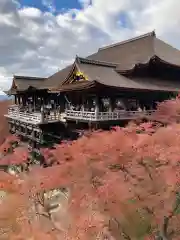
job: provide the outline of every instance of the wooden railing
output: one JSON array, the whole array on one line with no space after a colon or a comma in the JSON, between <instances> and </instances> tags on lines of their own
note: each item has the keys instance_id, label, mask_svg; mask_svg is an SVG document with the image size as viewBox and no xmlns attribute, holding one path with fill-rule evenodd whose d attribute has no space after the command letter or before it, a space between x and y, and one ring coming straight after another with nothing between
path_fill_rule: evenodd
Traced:
<instances>
[{"instance_id":1,"label":"wooden railing","mask_svg":"<svg viewBox=\"0 0 180 240\"><path fill-rule=\"evenodd\" d=\"M60 117L60 113L57 111L50 111L50 114L42 114L43 118L42 116L44 122L52 122L59 121Z\"/></svg>"},{"instance_id":2,"label":"wooden railing","mask_svg":"<svg viewBox=\"0 0 180 240\"><path fill-rule=\"evenodd\" d=\"M60 115L58 111L50 111L50 114L40 113L42 112L28 112L22 109L17 105L13 105L8 108L8 114L4 115L9 118L10 118L24 122L28 123L37 124L52 122L59 121Z\"/></svg>"},{"instance_id":3,"label":"wooden railing","mask_svg":"<svg viewBox=\"0 0 180 240\"><path fill-rule=\"evenodd\" d=\"M66 115L66 119L73 120L77 120L96 121L106 121L119 120L123 120L134 119L145 116L149 116L155 111L141 111L143 112L135 111L128 111L110 112L104 112L94 113L96 112L79 111L67 110L65 111Z\"/></svg>"},{"instance_id":4,"label":"wooden railing","mask_svg":"<svg viewBox=\"0 0 180 240\"><path fill-rule=\"evenodd\" d=\"M63 113L60 114L58 111L52 110L49 113L33 112L30 113L22 110L16 105L9 107L7 116L5 115L6 117L28 123L37 124L53 122L71 120L80 120L96 122L97 121L102 121L123 120L128 120L134 119L145 116L149 116L155 111L141 111L143 112L135 111L129 111L107 112L98 112L81 111L67 110Z\"/></svg>"},{"instance_id":5,"label":"wooden railing","mask_svg":"<svg viewBox=\"0 0 180 240\"><path fill-rule=\"evenodd\" d=\"M65 111L66 117L64 118L69 119L85 120L94 121L96 120L96 117L95 112L81 111L67 110Z\"/></svg>"}]
</instances>

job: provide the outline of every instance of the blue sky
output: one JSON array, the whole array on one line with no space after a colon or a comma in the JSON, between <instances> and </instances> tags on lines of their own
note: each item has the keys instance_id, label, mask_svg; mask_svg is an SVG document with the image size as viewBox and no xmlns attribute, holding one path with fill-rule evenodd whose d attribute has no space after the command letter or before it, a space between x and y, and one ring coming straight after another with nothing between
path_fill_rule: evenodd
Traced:
<instances>
[{"instance_id":1,"label":"blue sky","mask_svg":"<svg viewBox=\"0 0 180 240\"><path fill-rule=\"evenodd\" d=\"M77 9L81 9L82 6L81 5L78 0L53 0L55 1L51 1L56 8L57 12L64 10L76 8ZM42 10L43 11L48 11L48 8L46 7L42 4L42 0L19 0L19 1L22 6L26 5L24 6L29 6L37 8Z\"/></svg>"}]
</instances>

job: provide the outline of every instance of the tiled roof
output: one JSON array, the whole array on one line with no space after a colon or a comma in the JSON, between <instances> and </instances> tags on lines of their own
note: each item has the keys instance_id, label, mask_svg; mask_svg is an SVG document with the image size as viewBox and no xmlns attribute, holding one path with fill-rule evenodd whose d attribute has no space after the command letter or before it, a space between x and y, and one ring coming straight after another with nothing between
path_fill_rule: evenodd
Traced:
<instances>
[{"instance_id":1,"label":"tiled roof","mask_svg":"<svg viewBox=\"0 0 180 240\"><path fill-rule=\"evenodd\" d=\"M118 73L114 67L105 66L94 64L81 63L78 65L80 69L88 78L89 79L85 81L81 81L69 84L62 85L59 89L59 91L74 91L95 87L97 84L106 86L110 87L114 87L122 89L146 90L161 91L179 91L180 87L180 82L168 81L169 80L160 79L156 78L156 79L148 77L142 78L135 78L131 79L122 75Z\"/></svg>"},{"instance_id":2,"label":"tiled roof","mask_svg":"<svg viewBox=\"0 0 180 240\"><path fill-rule=\"evenodd\" d=\"M132 70L136 65L141 64L147 64L151 59L155 58L162 62L170 64L176 67L180 68L180 51L176 49L164 42L157 38L154 31L125 41L110 45L106 47L101 48L95 53L85 58L76 57L75 63L79 66L84 73L89 76L92 81L96 81L102 84L113 86L129 87L134 88L144 89L148 86L148 89L155 89L163 87L163 83L171 88L175 89L180 86L171 86L176 83L167 83L163 80L156 79L155 82L147 78L142 80L132 79L126 77L118 73L124 73L129 70ZM60 89L72 70L75 64L71 64L46 79L42 78L21 77L15 76L14 80L17 84L18 88L23 90L30 86L40 89L56 89L54 88Z\"/></svg>"},{"instance_id":3,"label":"tiled roof","mask_svg":"<svg viewBox=\"0 0 180 240\"><path fill-rule=\"evenodd\" d=\"M43 88L44 83L46 79L44 78L35 77L23 76L14 76L13 79L12 85L10 90L6 92L9 94L13 94L17 91L24 91L31 87L34 88L39 89Z\"/></svg>"}]
</instances>

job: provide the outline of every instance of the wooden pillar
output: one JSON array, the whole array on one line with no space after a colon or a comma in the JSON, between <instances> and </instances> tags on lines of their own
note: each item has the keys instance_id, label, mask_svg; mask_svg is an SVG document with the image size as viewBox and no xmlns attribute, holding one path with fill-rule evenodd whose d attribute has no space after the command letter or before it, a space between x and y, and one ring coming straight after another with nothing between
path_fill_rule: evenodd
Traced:
<instances>
[{"instance_id":1,"label":"wooden pillar","mask_svg":"<svg viewBox=\"0 0 180 240\"><path fill-rule=\"evenodd\" d=\"M17 95L14 95L15 101L16 106L17 104Z\"/></svg>"},{"instance_id":2,"label":"wooden pillar","mask_svg":"<svg viewBox=\"0 0 180 240\"><path fill-rule=\"evenodd\" d=\"M22 105L25 106L26 106L26 96L24 95L22 95Z\"/></svg>"},{"instance_id":3,"label":"wooden pillar","mask_svg":"<svg viewBox=\"0 0 180 240\"><path fill-rule=\"evenodd\" d=\"M35 95L34 100L34 110L36 108L38 100L37 102L37 99L38 98L37 95Z\"/></svg>"},{"instance_id":4,"label":"wooden pillar","mask_svg":"<svg viewBox=\"0 0 180 240\"><path fill-rule=\"evenodd\" d=\"M36 97L34 93L33 94L33 98L32 96L33 102L33 111L35 111L35 97Z\"/></svg>"},{"instance_id":5,"label":"wooden pillar","mask_svg":"<svg viewBox=\"0 0 180 240\"><path fill-rule=\"evenodd\" d=\"M95 99L95 114L96 120L98 118L99 110L99 106L100 100L98 96L96 96Z\"/></svg>"},{"instance_id":6,"label":"wooden pillar","mask_svg":"<svg viewBox=\"0 0 180 240\"><path fill-rule=\"evenodd\" d=\"M27 106L28 102L28 97L29 96L25 95L25 106Z\"/></svg>"},{"instance_id":7,"label":"wooden pillar","mask_svg":"<svg viewBox=\"0 0 180 240\"><path fill-rule=\"evenodd\" d=\"M82 99L82 109L80 110L84 111L85 109L85 98L83 94Z\"/></svg>"},{"instance_id":8,"label":"wooden pillar","mask_svg":"<svg viewBox=\"0 0 180 240\"><path fill-rule=\"evenodd\" d=\"M21 106L21 94L19 97L19 103Z\"/></svg>"},{"instance_id":9,"label":"wooden pillar","mask_svg":"<svg viewBox=\"0 0 180 240\"><path fill-rule=\"evenodd\" d=\"M64 112L65 110L65 100L64 96L63 99L60 95L59 100L59 104L60 112Z\"/></svg>"},{"instance_id":10,"label":"wooden pillar","mask_svg":"<svg viewBox=\"0 0 180 240\"><path fill-rule=\"evenodd\" d=\"M113 96L111 99L111 101L113 112L116 106L116 97Z\"/></svg>"},{"instance_id":11,"label":"wooden pillar","mask_svg":"<svg viewBox=\"0 0 180 240\"><path fill-rule=\"evenodd\" d=\"M20 98L18 94L17 97L17 104L20 105Z\"/></svg>"},{"instance_id":12,"label":"wooden pillar","mask_svg":"<svg viewBox=\"0 0 180 240\"><path fill-rule=\"evenodd\" d=\"M22 95L19 96L20 105L22 105Z\"/></svg>"},{"instance_id":13,"label":"wooden pillar","mask_svg":"<svg viewBox=\"0 0 180 240\"><path fill-rule=\"evenodd\" d=\"M113 104L113 99L111 98L109 98L109 112L113 112L113 107L114 109Z\"/></svg>"},{"instance_id":14,"label":"wooden pillar","mask_svg":"<svg viewBox=\"0 0 180 240\"><path fill-rule=\"evenodd\" d=\"M20 103L22 106L22 95L20 95Z\"/></svg>"}]
</instances>

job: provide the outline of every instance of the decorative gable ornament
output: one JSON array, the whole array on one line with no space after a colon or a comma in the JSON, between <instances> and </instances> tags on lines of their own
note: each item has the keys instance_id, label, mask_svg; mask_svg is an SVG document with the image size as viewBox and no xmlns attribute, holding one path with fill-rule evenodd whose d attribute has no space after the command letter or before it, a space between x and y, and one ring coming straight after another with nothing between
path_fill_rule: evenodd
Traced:
<instances>
[{"instance_id":1,"label":"decorative gable ornament","mask_svg":"<svg viewBox=\"0 0 180 240\"><path fill-rule=\"evenodd\" d=\"M73 81L83 81L86 80L84 81L88 80L88 77L83 73L79 71L77 71L77 72L73 74Z\"/></svg>"}]
</instances>

